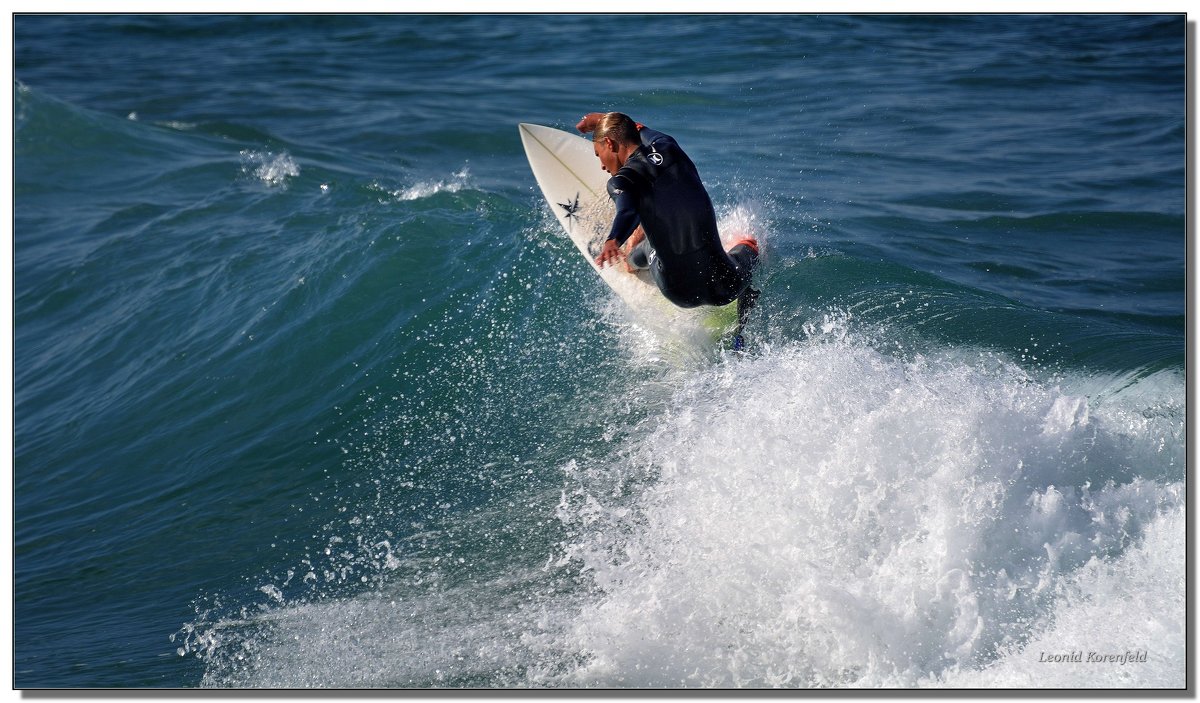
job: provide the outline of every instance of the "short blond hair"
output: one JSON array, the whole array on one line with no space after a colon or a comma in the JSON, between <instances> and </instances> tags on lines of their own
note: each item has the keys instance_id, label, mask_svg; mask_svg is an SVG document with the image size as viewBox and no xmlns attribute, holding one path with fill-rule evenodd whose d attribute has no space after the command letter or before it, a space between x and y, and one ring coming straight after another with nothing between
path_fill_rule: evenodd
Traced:
<instances>
[{"instance_id":1,"label":"short blond hair","mask_svg":"<svg viewBox=\"0 0 1200 703\"><path fill-rule=\"evenodd\" d=\"M598 122L593 135L593 141L600 141L607 137L621 144L636 144L640 141L636 123L627 115L617 112L610 112L603 115Z\"/></svg>"}]
</instances>

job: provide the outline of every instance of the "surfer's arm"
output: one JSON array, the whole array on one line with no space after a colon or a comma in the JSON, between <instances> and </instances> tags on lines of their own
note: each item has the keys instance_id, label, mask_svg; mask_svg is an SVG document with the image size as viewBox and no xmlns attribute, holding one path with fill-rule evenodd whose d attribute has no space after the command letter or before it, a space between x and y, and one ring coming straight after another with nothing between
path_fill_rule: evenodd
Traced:
<instances>
[{"instance_id":1,"label":"surfer's arm","mask_svg":"<svg viewBox=\"0 0 1200 703\"><path fill-rule=\"evenodd\" d=\"M613 223L608 236L608 240L615 240L619 246L627 241L640 223L640 218L636 209L634 197L628 191L618 191L614 198L616 206L616 212Z\"/></svg>"},{"instance_id":2,"label":"surfer's arm","mask_svg":"<svg viewBox=\"0 0 1200 703\"><path fill-rule=\"evenodd\" d=\"M601 254L596 258L596 263L602 266L615 259L620 257L620 247L637 229L640 224L640 219L636 207L636 200L629 191L620 187L619 179L614 177L609 184L609 192L616 205L616 212L613 223Z\"/></svg>"},{"instance_id":3,"label":"surfer's arm","mask_svg":"<svg viewBox=\"0 0 1200 703\"><path fill-rule=\"evenodd\" d=\"M612 261L621 257L620 247L634 232L640 224L640 219L636 211L631 204L624 207L620 203L624 201L632 202L632 196L625 194L617 199L618 207L610 233L596 262L599 266L603 266Z\"/></svg>"},{"instance_id":4,"label":"surfer's arm","mask_svg":"<svg viewBox=\"0 0 1200 703\"><path fill-rule=\"evenodd\" d=\"M599 120L603 117L605 113L593 112L584 115L576 126L576 129L582 133L589 133L594 131Z\"/></svg>"}]
</instances>

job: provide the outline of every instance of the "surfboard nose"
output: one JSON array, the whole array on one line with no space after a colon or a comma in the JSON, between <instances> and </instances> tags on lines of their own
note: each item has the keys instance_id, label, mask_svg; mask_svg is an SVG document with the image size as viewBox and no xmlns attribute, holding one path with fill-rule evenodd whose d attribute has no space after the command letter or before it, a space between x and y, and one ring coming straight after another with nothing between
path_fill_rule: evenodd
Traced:
<instances>
[{"instance_id":1,"label":"surfboard nose","mask_svg":"<svg viewBox=\"0 0 1200 703\"><path fill-rule=\"evenodd\" d=\"M528 143L534 139L534 128L538 126L531 123L518 123L518 132L523 145L525 145L528 152Z\"/></svg>"}]
</instances>

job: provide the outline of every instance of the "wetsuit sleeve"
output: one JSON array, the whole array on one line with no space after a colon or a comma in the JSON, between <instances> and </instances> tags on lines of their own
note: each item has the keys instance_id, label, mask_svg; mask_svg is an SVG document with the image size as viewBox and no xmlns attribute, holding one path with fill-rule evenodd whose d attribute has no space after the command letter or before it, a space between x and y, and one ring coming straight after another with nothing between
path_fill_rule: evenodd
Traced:
<instances>
[{"instance_id":1,"label":"wetsuit sleeve","mask_svg":"<svg viewBox=\"0 0 1200 703\"><path fill-rule=\"evenodd\" d=\"M616 214L607 239L615 239L618 244L623 244L629 238L640 223L640 219L636 207L636 199L629 189L630 182L625 177L617 176L610 179L608 183L608 193L613 199L616 206Z\"/></svg>"}]
</instances>

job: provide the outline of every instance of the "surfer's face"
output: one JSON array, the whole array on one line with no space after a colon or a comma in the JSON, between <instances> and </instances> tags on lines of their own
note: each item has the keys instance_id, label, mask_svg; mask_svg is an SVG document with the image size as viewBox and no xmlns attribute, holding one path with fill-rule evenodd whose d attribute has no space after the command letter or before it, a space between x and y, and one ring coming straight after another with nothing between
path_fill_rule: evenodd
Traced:
<instances>
[{"instance_id":1,"label":"surfer's face","mask_svg":"<svg viewBox=\"0 0 1200 703\"><path fill-rule=\"evenodd\" d=\"M601 163L601 168L611 175L615 175L622 165L617 144L609 136L593 142L595 152Z\"/></svg>"}]
</instances>

